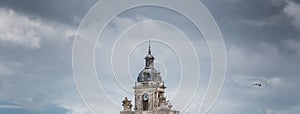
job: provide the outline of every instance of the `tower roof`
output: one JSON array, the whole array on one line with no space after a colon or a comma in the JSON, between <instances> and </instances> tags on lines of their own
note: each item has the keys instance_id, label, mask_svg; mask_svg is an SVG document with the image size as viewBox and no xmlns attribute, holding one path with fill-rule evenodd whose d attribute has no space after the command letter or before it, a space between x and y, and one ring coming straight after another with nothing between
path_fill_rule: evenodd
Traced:
<instances>
[{"instance_id":1,"label":"tower roof","mask_svg":"<svg viewBox=\"0 0 300 114\"><path fill-rule=\"evenodd\" d=\"M151 53L151 41L149 40L148 53L145 58L146 60L149 59L154 59L154 57Z\"/></svg>"},{"instance_id":2,"label":"tower roof","mask_svg":"<svg viewBox=\"0 0 300 114\"><path fill-rule=\"evenodd\" d=\"M154 57L151 53L151 51L150 40L149 42L148 53L145 58L145 65L144 69L140 72L138 77L137 80L138 82L149 81L157 81L161 82L162 80L160 74L160 72L155 69L154 66Z\"/></svg>"}]
</instances>

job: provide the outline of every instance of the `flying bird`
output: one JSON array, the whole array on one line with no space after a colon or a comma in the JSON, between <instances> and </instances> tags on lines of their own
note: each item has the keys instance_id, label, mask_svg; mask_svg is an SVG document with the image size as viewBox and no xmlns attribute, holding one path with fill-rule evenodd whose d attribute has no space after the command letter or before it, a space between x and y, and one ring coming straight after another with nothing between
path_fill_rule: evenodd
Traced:
<instances>
[{"instance_id":1,"label":"flying bird","mask_svg":"<svg viewBox=\"0 0 300 114\"><path fill-rule=\"evenodd\" d=\"M252 86L256 86L261 87L263 85L260 83L254 83L256 84L252 84Z\"/></svg>"}]
</instances>

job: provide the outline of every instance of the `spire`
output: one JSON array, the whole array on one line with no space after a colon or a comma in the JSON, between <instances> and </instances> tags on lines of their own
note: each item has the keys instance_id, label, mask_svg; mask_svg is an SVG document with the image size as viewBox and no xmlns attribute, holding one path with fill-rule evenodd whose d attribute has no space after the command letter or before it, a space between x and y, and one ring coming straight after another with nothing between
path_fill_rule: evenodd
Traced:
<instances>
[{"instance_id":1,"label":"spire","mask_svg":"<svg viewBox=\"0 0 300 114\"><path fill-rule=\"evenodd\" d=\"M151 55L151 43L150 45L151 41L150 39L149 41L149 45L148 50L148 54Z\"/></svg>"},{"instance_id":2,"label":"spire","mask_svg":"<svg viewBox=\"0 0 300 114\"><path fill-rule=\"evenodd\" d=\"M154 59L154 58L152 54L151 53L151 44L149 43L151 43L149 39L148 53L145 58L146 61L144 62L146 62L145 67L148 68L153 68L154 66L153 62L155 61L153 61Z\"/></svg>"}]
</instances>

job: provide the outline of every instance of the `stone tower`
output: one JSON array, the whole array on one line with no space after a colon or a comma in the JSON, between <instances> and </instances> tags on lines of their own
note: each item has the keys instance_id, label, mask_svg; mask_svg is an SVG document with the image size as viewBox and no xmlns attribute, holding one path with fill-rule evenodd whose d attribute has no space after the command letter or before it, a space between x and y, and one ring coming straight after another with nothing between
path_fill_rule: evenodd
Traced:
<instances>
[{"instance_id":1,"label":"stone tower","mask_svg":"<svg viewBox=\"0 0 300 114\"><path fill-rule=\"evenodd\" d=\"M134 95L135 99L133 110L132 111L132 106L131 101L127 99L127 97L126 96L124 101L123 99L122 105L124 109L123 111L120 111L120 114L179 114L179 111L171 110L172 106L169 101L168 101L164 95L166 87L165 88L164 82L161 77L160 72L155 69L154 66L154 57L151 53L150 40L149 42L149 46L148 53L145 58L145 66L143 70L139 73L137 80L134 87L133 86L135 97Z\"/></svg>"}]
</instances>

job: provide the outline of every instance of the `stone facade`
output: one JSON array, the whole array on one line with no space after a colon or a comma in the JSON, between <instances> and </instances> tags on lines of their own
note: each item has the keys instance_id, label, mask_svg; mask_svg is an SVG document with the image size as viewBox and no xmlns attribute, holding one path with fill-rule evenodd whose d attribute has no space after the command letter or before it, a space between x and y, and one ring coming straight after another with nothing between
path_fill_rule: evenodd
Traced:
<instances>
[{"instance_id":1,"label":"stone facade","mask_svg":"<svg viewBox=\"0 0 300 114\"><path fill-rule=\"evenodd\" d=\"M122 106L124 107L124 111L120 111L120 114L180 114L179 111L171 110L172 106L170 102L168 101L164 95L166 87L165 88L164 82L161 77L160 72L155 69L154 66L154 56L151 54L150 43L149 41L149 48L148 53L145 58L145 66L143 70L139 73L137 80L134 87L133 86L135 97L134 101L134 106L133 110L131 107L132 107L131 101L127 99L127 97L126 96L124 101L123 99L123 103Z\"/></svg>"}]
</instances>

